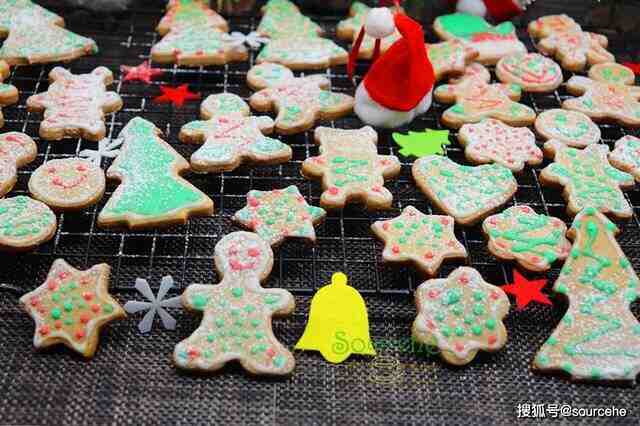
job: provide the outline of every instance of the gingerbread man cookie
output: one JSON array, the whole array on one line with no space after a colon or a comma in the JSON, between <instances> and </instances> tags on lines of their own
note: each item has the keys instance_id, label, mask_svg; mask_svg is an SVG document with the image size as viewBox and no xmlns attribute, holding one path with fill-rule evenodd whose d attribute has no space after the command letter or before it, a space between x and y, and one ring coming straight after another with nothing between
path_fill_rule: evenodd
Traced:
<instances>
[{"instance_id":1,"label":"gingerbread man cookie","mask_svg":"<svg viewBox=\"0 0 640 426\"><path fill-rule=\"evenodd\" d=\"M290 37L292 38L280 38L273 40L266 45L259 54L256 59L257 64L266 63L278 63L294 70L309 70L324 69L333 66L346 64L348 60L348 52L330 39L318 38Z\"/></svg>"},{"instance_id":2,"label":"gingerbread man cookie","mask_svg":"<svg viewBox=\"0 0 640 426\"><path fill-rule=\"evenodd\" d=\"M620 188L628 188L634 186L634 180L632 176L618 170L610 165L607 159L609 148L605 145L597 144L588 146L582 150L569 147L557 141L550 141L545 144L544 149L554 157L554 162L541 171L540 182L544 185L560 185L564 187L563 194L568 203L567 212L572 216L588 207L593 207L605 213L609 213L618 218L631 218L633 211Z\"/></svg>"},{"instance_id":3,"label":"gingerbread man cookie","mask_svg":"<svg viewBox=\"0 0 640 426\"><path fill-rule=\"evenodd\" d=\"M454 232L454 221L452 217L440 215L425 215L413 206L408 206L403 210L401 215L393 219L374 222L371 228L374 234L386 244L382 256L385 262L413 263L424 273L430 276L436 274L444 259L455 258L467 258L467 252L465 248L456 238Z\"/></svg>"},{"instance_id":4,"label":"gingerbread man cookie","mask_svg":"<svg viewBox=\"0 0 640 426\"><path fill-rule=\"evenodd\" d=\"M257 32L272 39L299 37L310 38L318 37L323 32L321 27L306 16L302 14L297 6L292 2L288 0L269 0L266 5L262 7L261 11L263 16L257 28Z\"/></svg>"},{"instance_id":5,"label":"gingerbread man cookie","mask_svg":"<svg viewBox=\"0 0 640 426\"><path fill-rule=\"evenodd\" d=\"M524 91L542 93L551 92L558 88L563 82L563 75L560 66L552 60L536 53L516 53L500 59L496 66L496 74L499 80L505 83L511 83L518 84Z\"/></svg>"},{"instance_id":6,"label":"gingerbread man cookie","mask_svg":"<svg viewBox=\"0 0 640 426\"><path fill-rule=\"evenodd\" d=\"M531 166L541 164L543 160L543 152L536 146L534 133L527 128L515 128L493 119L486 119L479 123L463 125L458 134L458 140L465 149L465 155L467 159L476 164L482 164L494 162L509 168L512 172L520 172L524 169L525 163Z\"/></svg>"},{"instance_id":7,"label":"gingerbread man cookie","mask_svg":"<svg viewBox=\"0 0 640 426\"><path fill-rule=\"evenodd\" d=\"M633 71L625 66L614 63L605 63L593 66L589 71L589 77L579 76L573 76L567 83L567 89L570 93L580 97L566 100L562 103L563 108L584 113L595 121L615 121L624 126L640 127L640 87L633 85L635 78Z\"/></svg>"},{"instance_id":8,"label":"gingerbread man cookie","mask_svg":"<svg viewBox=\"0 0 640 426\"><path fill-rule=\"evenodd\" d=\"M355 130L349 130L318 127L315 131L315 142L320 145L320 156L308 158L302 164L302 172L305 177L312 178L322 178L323 191L320 201L321 206L328 209L343 208L347 202L358 201L363 202L369 210L390 208L393 197L390 191L384 187L385 179L395 177L400 173L401 165L397 157L389 155L379 155L377 151L378 135L372 128L368 126Z\"/></svg>"},{"instance_id":9,"label":"gingerbread man cookie","mask_svg":"<svg viewBox=\"0 0 640 426\"><path fill-rule=\"evenodd\" d=\"M0 59L0 129L4 124L4 118L2 112L2 107L7 106L13 104L17 102L19 97L19 93L16 87L12 85L3 83L4 79L6 79L10 74L10 69L8 64Z\"/></svg>"},{"instance_id":10,"label":"gingerbread man cookie","mask_svg":"<svg viewBox=\"0 0 640 426\"><path fill-rule=\"evenodd\" d=\"M640 182L640 138L628 135L619 139L615 144L615 148L609 155L609 161L613 166L630 174L633 175L636 181Z\"/></svg>"},{"instance_id":11,"label":"gingerbread man cookie","mask_svg":"<svg viewBox=\"0 0 640 426\"><path fill-rule=\"evenodd\" d=\"M556 140L570 147L583 148L589 145L597 143L601 137L601 132L598 126L587 116L580 112L561 109L553 109L542 112L536 119L535 124L535 128L538 134L549 140Z\"/></svg>"},{"instance_id":12,"label":"gingerbread man cookie","mask_svg":"<svg viewBox=\"0 0 640 426\"><path fill-rule=\"evenodd\" d=\"M549 15L541 17L529 23L528 28L529 35L534 38L544 38L556 33L564 33L568 32L581 31L581 27L572 18L565 14L561 14L559 15Z\"/></svg>"},{"instance_id":13,"label":"gingerbread man cookie","mask_svg":"<svg viewBox=\"0 0 640 426\"><path fill-rule=\"evenodd\" d=\"M17 132L11 132L0 134L0 198L12 189L17 180L17 169L26 165L35 160L37 153L37 147L34 141L30 137L25 134Z\"/></svg>"},{"instance_id":14,"label":"gingerbread man cookie","mask_svg":"<svg viewBox=\"0 0 640 426\"><path fill-rule=\"evenodd\" d=\"M532 109L525 105L516 102L521 98L521 87L515 84L489 84L491 74L481 65L475 64L470 71L466 71L464 76L448 84L437 87L434 93L435 100L444 103L455 103L455 105L447 109L442 116L442 122L449 127L457 129L466 123L475 123L487 118L495 118L513 126L526 126L534 122L536 115Z\"/></svg>"},{"instance_id":15,"label":"gingerbread man cookie","mask_svg":"<svg viewBox=\"0 0 640 426\"><path fill-rule=\"evenodd\" d=\"M260 284L268 277L273 265L273 253L269 245L256 234L245 232L234 232L223 237L215 247L215 266L223 280L216 285L190 285L182 295L183 306L190 310L203 312L202 322L195 332L176 346L173 357L176 366L183 369L211 372L221 369L228 361L237 360L249 373L264 375L286 375L293 371L295 364L294 356L277 340L273 333L271 317L289 315L295 309L295 300L288 291L281 289L263 289Z\"/></svg>"},{"instance_id":16,"label":"gingerbread man cookie","mask_svg":"<svg viewBox=\"0 0 640 426\"><path fill-rule=\"evenodd\" d=\"M500 259L517 261L519 265L529 270L541 272L548 270L555 261L566 259L572 246L565 236L567 228L563 221L557 218L536 213L530 206L512 206L501 213L489 217L483 221L483 231L488 238L488 247L490 252Z\"/></svg>"},{"instance_id":17,"label":"gingerbread man cookie","mask_svg":"<svg viewBox=\"0 0 640 426\"><path fill-rule=\"evenodd\" d=\"M511 172L508 168L498 164L485 165L472 167L460 165L445 157L432 155L420 158L413 164L412 173L418 187L435 205L449 215L454 217L457 223L463 225L472 225L499 208L509 200L516 193L518 185Z\"/></svg>"},{"instance_id":18,"label":"gingerbread man cookie","mask_svg":"<svg viewBox=\"0 0 640 426\"><path fill-rule=\"evenodd\" d=\"M292 151L289 146L276 139L265 136L273 131L274 123L272 119L266 116L256 117L250 116L249 106L237 95L225 93L208 96L201 106L201 116L206 121L197 121L191 122L182 127L178 138L183 142L192 143L205 143L191 157L190 161L192 169L196 172L207 172L212 173L235 170L243 161L258 164L278 164L288 161L292 155Z\"/></svg>"},{"instance_id":19,"label":"gingerbread man cookie","mask_svg":"<svg viewBox=\"0 0 640 426\"><path fill-rule=\"evenodd\" d=\"M40 126L39 136L47 140L58 140L70 137L80 137L94 141L98 141L104 138L106 132L105 123L105 114L117 111L122 108L123 102L118 93L106 91L106 86L113 83L113 73L105 67L97 67L91 73L75 75L63 68L57 66L49 73L50 85L46 92L30 96L27 100L27 106L30 111L44 111L44 118Z\"/></svg>"},{"instance_id":20,"label":"gingerbread man cookie","mask_svg":"<svg viewBox=\"0 0 640 426\"><path fill-rule=\"evenodd\" d=\"M108 264L98 264L83 272L72 267L64 259L57 259L52 265L46 280L41 286L21 297L20 301L24 309L35 321L34 346L38 349L61 343L87 358L92 358L95 353L99 339L100 329L109 322L127 317L125 312L119 304L108 292L110 268Z\"/></svg>"},{"instance_id":21,"label":"gingerbread man cookie","mask_svg":"<svg viewBox=\"0 0 640 426\"><path fill-rule=\"evenodd\" d=\"M465 365L472 361L479 350L494 352L499 350L507 343L507 333L503 320L510 308L510 303L505 293L498 287L486 282L475 268L459 267L444 279L432 279L420 284L415 293L415 300L418 314L413 324L412 333L415 340L423 344L439 347L441 357L447 362L454 365Z\"/></svg>"},{"instance_id":22,"label":"gingerbread man cookie","mask_svg":"<svg viewBox=\"0 0 640 426\"><path fill-rule=\"evenodd\" d=\"M247 82L251 88L258 91L250 97L249 102L252 108L262 112L277 111L277 116L275 122L276 131L281 134L293 134L305 131L312 127L316 120L332 120L345 116L352 111L354 103L353 97L328 90L331 82L324 75L313 75L302 77L295 77L291 70L281 65L267 63L254 66L247 75Z\"/></svg>"},{"instance_id":23,"label":"gingerbread man cookie","mask_svg":"<svg viewBox=\"0 0 640 426\"><path fill-rule=\"evenodd\" d=\"M25 196L15 196L17 197L0 199L0 250L12 252L20 252L29 250L52 239L57 229L57 222L55 214L43 203Z\"/></svg>"}]
</instances>

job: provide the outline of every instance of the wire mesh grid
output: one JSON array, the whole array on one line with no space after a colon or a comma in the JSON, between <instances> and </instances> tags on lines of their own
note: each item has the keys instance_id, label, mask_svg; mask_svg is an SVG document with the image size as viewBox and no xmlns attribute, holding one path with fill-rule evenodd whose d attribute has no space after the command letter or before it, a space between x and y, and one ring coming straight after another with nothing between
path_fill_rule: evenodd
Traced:
<instances>
[{"instance_id":1,"label":"wire mesh grid","mask_svg":"<svg viewBox=\"0 0 640 426\"><path fill-rule=\"evenodd\" d=\"M175 334L156 330L146 338L138 336L135 316L115 324L104 334L98 355L90 364L81 364L63 348L43 354L30 353L32 323L17 307L18 296L42 283L54 258L64 258L79 269L104 261L112 266L111 291L121 302L140 298L133 286L137 277L147 278L155 292L163 275L172 275L177 285L176 295L190 283L217 283L212 257L214 245L227 233L242 229L231 222L231 216L243 206L249 189L268 190L296 184L309 203L319 205L320 182L305 180L300 173L302 160L318 153L312 131L279 138L293 147L292 161L276 166L242 166L232 172L205 175L189 174L185 177L215 201L215 216L191 219L186 225L147 231L97 228L95 219L118 183L111 182L101 203L82 212L60 214L56 238L29 254L4 256L0 273L0 311L10 327L0 330L0 341L13 343L0 348L0 359L6 367L0 377L0 385L8 390L0 400L0 423L38 423L44 420L37 415L57 413L56 407L42 406L32 413L19 397L43 393L35 389L18 389L22 384L41 385L48 366L54 363L85 378L60 377L52 381L50 392L69 384L90 393L84 396L49 396L47 401L75 401L98 410L89 414L75 407L62 412L63 417L78 422L128 422L124 417L138 410L147 414L150 423L183 421L187 406L208 420L261 423L295 423L304 417L319 423L357 419L362 410L372 410L380 417L369 422L423 422L429 418L454 424L466 422L469 415L499 423L513 419L516 402L568 402L573 398L585 404L609 401L630 407L638 402L637 392L599 386L580 386L530 373L529 365L537 349L559 321L565 307L558 301L554 307L532 306L524 312L512 311L506 320L511 342L497 355L482 354L466 369L453 369L409 344L410 326L415 316L412 292L424 279L414 268L384 264L381 258L382 244L369 232L372 222L398 215L409 204L426 213L438 213L415 185L411 176L412 158L400 157L388 131L379 131L379 153L398 155L403 164L400 176L386 184L395 197L390 211L367 212L358 204L330 213L318 228L315 246L290 239L275 250L274 270L264 286L286 288L296 295L298 306L293 317L274 321L275 334L290 348L302 333L308 316L310 296L337 271L344 271L366 300L378 357L371 361L358 357L338 367L326 364L317 354L299 354L293 378L277 381L248 379L236 365L226 369L224 375L204 379L176 373L168 360L174 344L194 330L198 320L183 312L174 312L180 323ZM150 47L160 39L154 29L162 14L161 6L156 3L133 9L111 28L93 18L69 25L72 30L96 39L102 52L65 65L74 73L85 73L102 64L112 70L116 79L111 88L122 96L124 108L107 117L108 138L114 138L132 117L141 116L157 125L164 133L163 138L187 159L198 147L177 141L180 126L199 118L199 101L180 108L152 102L160 84L187 85L204 96L227 91L247 99L252 93L244 81L257 53L252 51L249 62L202 68L161 67L166 72L149 86L121 80L119 65L135 65L149 58ZM95 143L78 139L50 143L36 137L42 115L26 111L25 99L48 88L47 76L52 66L16 67L7 82L20 88L20 103L4 109L6 124L2 131L20 130L34 137L38 145L38 159L20 170L18 183L10 195L26 194L29 175L46 160L76 156L83 149L95 149ZM498 285L510 282L513 264L497 261L488 251L480 227L456 227L456 234L470 255L466 261L446 261L438 275L445 276L462 263L477 268L487 281ZM536 168L527 167L517 178L519 189L508 205L523 204L570 222L560 190L540 186L539 172L549 161ZM626 191L627 200L634 206L634 218L622 224L618 241L636 268L640 271L640 190ZM539 112L557 107L569 96L563 87L550 94L524 94L521 101ZM435 103L428 113L410 124L412 130L444 129L438 118L448 106ZM326 70L334 91L354 93L344 66ZM602 142L612 148L616 140L630 131L613 124L602 124ZM256 28L259 17L230 19L231 30L247 33ZM452 130L446 155L458 163L468 164ZM354 116L320 124L340 128L359 128L363 124ZM338 17L312 17L333 36ZM184 401L184 394L206 395L217 400ZM167 390L161 406L147 394ZM487 386L492 386L493 401L480 402ZM536 50L525 31L518 32L530 51ZM430 402L422 409L414 404L429 395ZM558 266L547 274L552 283L559 271ZM357 67L358 79L367 68L364 63ZM147 374L159 377L157 382L147 382ZM112 376L100 372L102 368L112 368ZM91 387L91 380L100 377L100 384ZM112 160L103 158L105 170ZM467 394L464 402L455 395ZM132 386L128 392L118 386Z\"/></svg>"}]
</instances>

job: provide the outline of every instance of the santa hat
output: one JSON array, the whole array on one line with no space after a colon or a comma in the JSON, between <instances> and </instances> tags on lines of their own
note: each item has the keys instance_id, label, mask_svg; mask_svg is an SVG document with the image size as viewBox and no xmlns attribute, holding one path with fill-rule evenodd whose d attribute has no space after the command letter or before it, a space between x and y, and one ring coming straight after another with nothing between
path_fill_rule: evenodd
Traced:
<instances>
[{"instance_id":1,"label":"santa hat","mask_svg":"<svg viewBox=\"0 0 640 426\"><path fill-rule=\"evenodd\" d=\"M428 58L424 38L423 30L421 25L401 12L392 13L388 8L375 8L370 11L365 24L352 49L348 66L349 75L352 75L360 44L365 32L377 41L376 45L379 46L379 39L392 35L397 30L401 36L387 51L374 62L364 78L363 83L370 97L379 104L386 108L398 111L409 111L415 108L433 88L435 81L435 77L432 65Z\"/></svg>"},{"instance_id":2,"label":"santa hat","mask_svg":"<svg viewBox=\"0 0 640 426\"><path fill-rule=\"evenodd\" d=\"M450 0L460 11L461 4L464 8L461 10L466 12L466 9L474 9L472 2L483 3L487 14L494 20L499 22L508 20L523 13L527 4L533 2L530 0Z\"/></svg>"}]
</instances>

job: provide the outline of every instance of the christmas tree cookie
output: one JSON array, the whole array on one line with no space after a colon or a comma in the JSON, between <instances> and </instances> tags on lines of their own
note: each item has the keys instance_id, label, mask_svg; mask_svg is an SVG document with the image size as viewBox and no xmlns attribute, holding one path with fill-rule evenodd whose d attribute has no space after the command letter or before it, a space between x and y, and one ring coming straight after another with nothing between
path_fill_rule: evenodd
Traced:
<instances>
[{"instance_id":1,"label":"christmas tree cookie","mask_svg":"<svg viewBox=\"0 0 640 426\"><path fill-rule=\"evenodd\" d=\"M9 33L13 24L15 17L19 15L29 16L35 21L42 21L62 27L64 26L64 21L62 17L36 4L29 0L5 0L0 3L0 38L5 38Z\"/></svg>"},{"instance_id":2,"label":"christmas tree cookie","mask_svg":"<svg viewBox=\"0 0 640 426\"><path fill-rule=\"evenodd\" d=\"M252 190L247 195L247 206L235 213L233 220L255 232L272 246L279 244L286 238L303 238L315 242L316 238L314 226L320 223L326 215L325 210L308 204L296 186L291 185L283 189L278 189L270 191L262 191Z\"/></svg>"},{"instance_id":3,"label":"christmas tree cookie","mask_svg":"<svg viewBox=\"0 0 640 426\"><path fill-rule=\"evenodd\" d=\"M446 279L431 279L421 284L415 292L415 298L418 314L413 324L412 333L415 340L423 344L439 347L441 357L447 362L454 365L465 365L472 361L479 350L494 352L500 350L506 343L508 334L502 320L509 311L510 303L506 295L500 288L486 282L477 270L467 267L461 267L454 270Z\"/></svg>"},{"instance_id":4,"label":"christmas tree cookie","mask_svg":"<svg viewBox=\"0 0 640 426\"><path fill-rule=\"evenodd\" d=\"M640 181L640 138L628 135L618 140L615 145L615 149L609 154L609 160L612 165L617 168L633 175L636 181Z\"/></svg>"},{"instance_id":5,"label":"christmas tree cookie","mask_svg":"<svg viewBox=\"0 0 640 426\"><path fill-rule=\"evenodd\" d=\"M317 37L323 32L320 26L307 17L303 15L295 4L288 0L269 0L262 10L263 16L257 28L257 32L272 39L301 37L308 38Z\"/></svg>"},{"instance_id":6,"label":"christmas tree cookie","mask_svg":"<svg viewBox=\"0 0 640 426\"><path fill-rule=\"evenodd\" d=\"M57 229L57 221L55 215L48 206L41 202L25 196L18 196L11 198L0 198L0 250L11 252L21 252L29 250L52 239Z\"/></svg>"},{"instance_id":7,"label":"christmas tree cookie","mask_svg":"<svg viewBox=\"0 0 640 426\"><path fill-rule=\"evenodd\" d=\"M13 188L17 180L17 169L26 165L36 159L37 153L37 147L34 141L24 133L14 132L0 134L0 198L7 193Z\"/></svg>"},{"instance_id":8,"label":"christmas tree cookie","mask_svg":"<svg viewBox=\"0 0 640 426\"><path fill-rule=\"evenodd\" d=\"M397 176L400 172L401 166L397 157L388 155L379 155L377 151L378 135L372 128L367 126L360 129L349 130L318 127L315 131L315 142L320 145L320 155L306 159L302 166L302 172L305 177L312 178L321 178L323 190L320 201L321 206L328 209L344 208L346 203L356 201L363 202L369 210L390 209L393 197L390 191L384 187L384 180Z\"/></svg>"},{"instance_id":9,"label":"christmas tree cookie","mask_svg":"<svg viewBox=\"0 0 640 426\"><path fill-rule=\"evenodd\" d=\"M4 79L8 78L10 73L10 69L7 63L1 60L0 61L0 128L4 127L4 118L2 112L2 107L7 106L13 104L17 102L19 97L19 93L16 87L12 85L3 83Z\"/></svg>"},{"instance_id":10,"label":"christmas tree cookie","mask_svg":"<svg viewBox=\"0 0 640 426\"><path fill-rule=\"evenodd\" d=\"M160 21L156 29L159 34L163 36L175 29L189 27L207 27L214 28L222 32L227 32L229 29L228 24L224 18L210 8L207 0L169 0L166 9L167 11Z\"/></svg>"},{"instance_id":11,"label":"christmas tree cookie","mask_svg":"<svg viewBox=\"0 0 640 426\"><path fill-rule=\"evenodd\" d=\"M587 208L577 215L569 232L569 237L574 240L570 255L563 267L553 289L569 300L568 309L557 328L538 352L533 363L534 369L544 372L563 372L574 380L607 382L614 381L634 382L640 370L640 324L631 311L629 305L638 298L639 280L629 261L614 238L619 229L595 208Z\"/></svg>"},{"instance_id":12,"label":"christmas tree cookie","mask_svg":"<svg viewBox=\"0 0 640 426\"><path fill-rule=\"evenodd\" d=\"M517 261L521 266L529 270L542 272L548 270L556 260L563 260L568 256L571 245L565 236L567 228L563 221L557 218L539 214L528 206L513 206L498 214L489 217L483 221L483 231L489 240L488 245L489 251L500 259Z\"/></svg>"},{"instance_id":13,"label":"christmas tree cookie","mask_svg":"<svg viewBox=\"0 0 640 426\"><path fill-rule=\"evenodd\" d=\"M424 273L431 276L436 274L443 260L451 258L467 258L466 248L456 239L454 232L454 221L452 217L440 215L425 215L413 206L408 206L403 210L401 215L393 219L374 222L371 228L374 234L386 244L382 256L385 261L390 262L410 263L414 264Z\"/></svg>"},{"instance_id":14,"label":"christmas tree cookie","mask_svg":"<svg viewBox=\"0 0 640 426\"><path fill-rule=\"evenodd\" d=\"M92 358L95 353L99 338L100 329L109 322L126 317L125 312L115 299L108 293L110 267L106 264L95 265L86 271L81 271L71 267L65 260L59 259L53 263L46 280L41 286L21 297L20 301L23 307L35 322L34 346L38 349L61 343L87 358Z\"/></svg>"},{"instance_id":15,"label":"christmas tree cookie","mask_svg":"<svg viewBox=\"0 0 640 426\"><path fill-rule=\"evenodd\" d=\"M293 371L295 364L294 356L274 337L271 320L272 316L282 316L291 314L295 307L295 300L288 291L281 289L263 289L260 284L268 277L273 265L273 253L269 245L256 234L245 232L234 232L223 237L215 247L215 265L223 281L215 285L190 285L182 295L183 306L190 310L203 312L203 317L199 327L193 334L175 347L173 358L176 366L182 369L211 372L221 369L227 362L237 360L249 373L263 375L286 375Z\"/></svg>"},{"instance_id":16,"label":"christmas tree cookie","mask_svg":"<svg viewBox=\"0 0 640 426\"><path fill-rule=\"evenodd\" d=\"M191 166L194 171L211 173L234 170L243 162L258 164L278 164L288 161L292 155L292 151L289 146L276 139L265 136L273 131L274 121L266 116L255 117L250 115L249 106L237 95L225 93L208 96L201 106L201 115L204 120L191 122L182 127L178 138L183 142L190 143L205 143L191 157Z\"/></svg>"},{"instance_id":17,"label":"christmas tree cookie","mask_svg":"<svg viewBox=\"0 0 640 426\"><path fill-rule=\"evenodd\" d=\"M472 225L504 205L516 193L518 185L509 169L501 165L496 164L477 166L466 166L460 165L445 157L437 156L427 156L418 159L413 165L412 173L417 185L435 205L449 215L454 217L457 223L464 225Z\"/></svg>"},{"instance_id":18,"label":"christmas tree cookie","mask_svg":"<svg viewBox=\"0 0 640 426\"><path fill-rule=\"evenodd\" d=\"M118 179L121 183L112 195L99 215L97 222L99 226L107 227L125 225L132 229L180 224L184 224L191 215L213 215L213 201L179 175L190 168L188 163L167 143L160 138L161 131L148 121L137 116L127 124L119 135L123 142L120 154L107 171L107 177Z\"/></svg>"},{"instance_id":19,"label":"christmas tree cookie","mask_svg":"<svg viewBox=\"0 0 640 426\"><path fill-rule=\"evenodd\" d=\"M571 215L575 215L583 209L589 207L593 207L605 213L609 213L618 218L629 218L634 214L621 189L634 186L634 180L632 176L611 166L607 159L609 148L605 145L597 144L588 146L582 150L569 147L557 141L551 141L546 143L544 147L554 158L554 162L541 171L540 180L543 185L560 185L564 187L563 194L568 203L567 212Z\"/></svg>"}]
</instances>

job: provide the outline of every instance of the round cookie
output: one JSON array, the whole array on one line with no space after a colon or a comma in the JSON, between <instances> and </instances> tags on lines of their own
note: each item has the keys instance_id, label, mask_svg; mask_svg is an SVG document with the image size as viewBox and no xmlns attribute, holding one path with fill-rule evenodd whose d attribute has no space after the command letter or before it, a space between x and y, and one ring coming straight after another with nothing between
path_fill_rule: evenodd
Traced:
<instances>
[{"instance_id":1,"label":"round cookie","mask_svg":"<svg viewBox=\"0 0 640 426\"><path fill-rule=\"evenodd\" d=\"M580 112L561 109L553 109L542 112L537 118L535 122L535 128L538 134L549 140L556 140L570 147L583 148L589 145L597 143L601 137L601 132L598 126L586 115Z\"/></svg>"},{"instance_id":2,"label":"round cookie","mask_svg":"<svg viewBox=\"0 0 640 426\"><path fill-rule=\"evenodd\" d=\"M0 250L15 252L27 251L53 238L57 227L56 215L43 203L25 196L18 196L11 198L0 199Z\"/></svg>"},{"instance_id":3,"label":"round cookie","mask_svg":"<svg viewBox=\"0 0 640 426\"><path fill-rule=\"evenodd\" d=\"M551 92L558 88L563 83L563 75L560 66L552 60L538 53L516 53L505 57L501 58L496 67L496 74L499 80L505 83L512 83L520 85L524 91L531 92L538 92L542 93Z\"/></svg>"},{"instance_id":4,"label":"round cookie","mask_svg":"<svg viewBox=\"0 0 640 426\"><path fill-rule=\"evenodd\" d=\"M106 184L103 170L88 160L77 158L50 160L35 170L29 181L29 190L34 197L57 210L79 210L90 206L98 202L103 196Z\"/></svg>"},{"instance_id":5,"label":"round cookie","mask_svg":"<svg viewBox=\"0 0 640 426\"><path fill-rule=\"evenodd\" d=\"M25 165L31 162L36 158L37 152L37 147L34 141L30 137L25 134L17 132L11 132L0 134L0 198L12 189L16 182L17 178L17 168Z\"/></svg>"}]
</instances>

